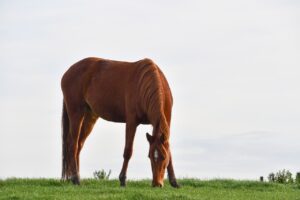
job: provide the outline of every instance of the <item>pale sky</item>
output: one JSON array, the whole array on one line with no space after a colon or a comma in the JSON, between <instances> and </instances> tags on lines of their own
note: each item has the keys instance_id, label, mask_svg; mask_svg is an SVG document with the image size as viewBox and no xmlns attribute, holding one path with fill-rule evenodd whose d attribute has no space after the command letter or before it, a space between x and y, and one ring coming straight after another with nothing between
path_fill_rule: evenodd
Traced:
<instances>
[{"instance_id":1,"label":"pale sky","mask_svg":"<svg viewBox=\"0 0 300 200\"><path fill-rule=\"evenodd\" d=\"M300 2L295 0L268 0L246 1L237 0L187 1L147 1L143 0L121 1L37 1L13 1L5 0L0 2L0 174L0 178L15 177L61 177L61 125L62 95L60 87L60 79L69 66L83 58L93 56L117 60L134 61L147 57L153 59L166 75L173 93L174 103L171 133L171 149L173 153L175 172L178 177L256 179L262 175L285 168L295 172L300 171L300 77ZM123 160L122 156L124 147L125 125L109 122L99 119L81 154L81 177L92 177L93 171L102 169L111 170L113 179L118 176ZM151 170L145 133L151 131L151 126L140 126L136 134L133 156L129 164L128 179L151 178Z\"/></svg>"}]
</instances>

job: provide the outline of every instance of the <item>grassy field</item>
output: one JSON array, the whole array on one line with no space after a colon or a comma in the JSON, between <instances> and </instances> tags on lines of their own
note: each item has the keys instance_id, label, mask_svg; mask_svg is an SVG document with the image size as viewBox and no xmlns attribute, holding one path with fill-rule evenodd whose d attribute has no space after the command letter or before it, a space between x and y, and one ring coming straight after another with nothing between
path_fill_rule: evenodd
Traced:
<instances>
[{"instance_id":1,"label":"grassy field","mask_svg":"<svg viewBox=\"0 0 300 200\"><path fill-rule=\"evenodd\" d=\"M8 179L6 180L0 180L0 199L75 199L118 199L127 200L139 199L143 200L150 199L203 199L207 200L209 199L216 200L220 199L225 200L240 200L253 199L262 200L266 199L275 200L283 200L287 199L296 200L300 200L300 185L292 184L286 184L266 183L251 181L221 180L211 180L205 181L190 179L182 179L178 181L182 187L178 189L171 188L169 184L165 181L166 184L164 188L151 188L151 180L129 181L126 188L120 188L118 180L113 180L103 181L86 179L82 181L80 186L75 186L69 183L53 179Z\"/></svg>"}]
</instances>

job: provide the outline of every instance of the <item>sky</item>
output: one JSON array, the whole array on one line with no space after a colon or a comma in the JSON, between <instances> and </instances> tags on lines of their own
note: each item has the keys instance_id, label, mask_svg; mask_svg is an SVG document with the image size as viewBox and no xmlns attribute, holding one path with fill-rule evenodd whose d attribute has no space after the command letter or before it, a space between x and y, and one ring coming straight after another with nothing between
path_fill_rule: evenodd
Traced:
<instances>
[{"instance_id":1,"label":"sky","mask_svg":"<svg viewBox=\"0 0 300 200\"><path fill-rule=\"evenodd\" d=\"M60 87L60 79L69 66L81 59L91 56L127 61L135 61L148 57L155 61L165 74L172 90L174 100L170 141L173 154L174 166L177 177L255 179L281 169L287 169L294 173L300 171L300 92L299 88L300 84L300 2L295 0L277 0L243 1L239 0L185 1L148 1L144 0L116 1L98 1L94 0L80 1L44 1L30 0L26 1L2 0L0 6L0 178L17 177L44 177L59 178L61 173L61 127L62 93ZM109 122L99 119L92 133L87 140L81 154L81 177L90 178L95 170L112 170L112 178L116 178L121 169L125 135L125 124ZM145 133L152 130L151 126L141 126L137 130L132 158L130 162L127 175L128 179L152 178Z\"/></svg>"}]
</instances>

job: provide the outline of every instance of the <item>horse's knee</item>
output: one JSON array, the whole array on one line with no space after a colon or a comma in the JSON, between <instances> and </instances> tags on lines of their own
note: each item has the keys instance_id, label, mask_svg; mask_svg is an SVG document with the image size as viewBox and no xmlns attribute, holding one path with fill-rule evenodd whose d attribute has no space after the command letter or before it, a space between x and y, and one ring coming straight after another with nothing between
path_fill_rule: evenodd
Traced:
<instances>
[{"instance_id":1,"label":"horse's knee","mask_svg":"<svg viewBox=\"0 0 300 200\"><path fill-rule=\"evenodd\" d=\"M127 160L129 160L131 158L132 154L132 149L130 148L126 148L124 151L123 158Z\"/></svg>"},{"instance_id":2,"label":"horse's knee","mask_svg":"<svg viewBox=\"0 0 300 200\"><path fill-rule=\"evenodd\" d=\"M77 142L71 139L70 140L68 143L68 145L69 153L73 154L74 153L77 151L78 146Z\"/></svg>"}]
</instances>

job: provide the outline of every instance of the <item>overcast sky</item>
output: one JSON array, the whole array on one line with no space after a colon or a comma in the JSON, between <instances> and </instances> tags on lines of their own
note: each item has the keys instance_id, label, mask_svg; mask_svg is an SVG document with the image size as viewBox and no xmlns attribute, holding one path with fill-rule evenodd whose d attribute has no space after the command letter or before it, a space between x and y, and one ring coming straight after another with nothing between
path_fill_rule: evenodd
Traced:
<instances>
[{"instance_id":1,"label":"overcast sky","mask_svg":"<svg viewBox=\"0 0 300 200\"><path fill-rule=\"evenodd\" d=\"M171 148L173 152L175 172L178 177L219 178L229 177L233 178L254 179L285 167L293 172L300 171L300 78L300 2L295 0L271 0L243 1L239 0L185 1L137 1L95 1L11 1L5 0L0 3L0 178L13 177L60 177L61 169L61 125L62 95L60 87L61 76L72 64L85 57L94 56L118 60L134 61L147 57L153 59L164 72L170 84L174 98L174 103L171 133ZM99 119L81 154L81 177L91 177L94 170L105 169L112 169L112 177L117 177L121 168L125 133L125 124L112 123ZM134 147L134 153L128 168L128 179L151 178L150 162L147 156L148 148L145 133L151 131L151 126L140 126L137 131Z\"/></svg>"}]
</instances>

